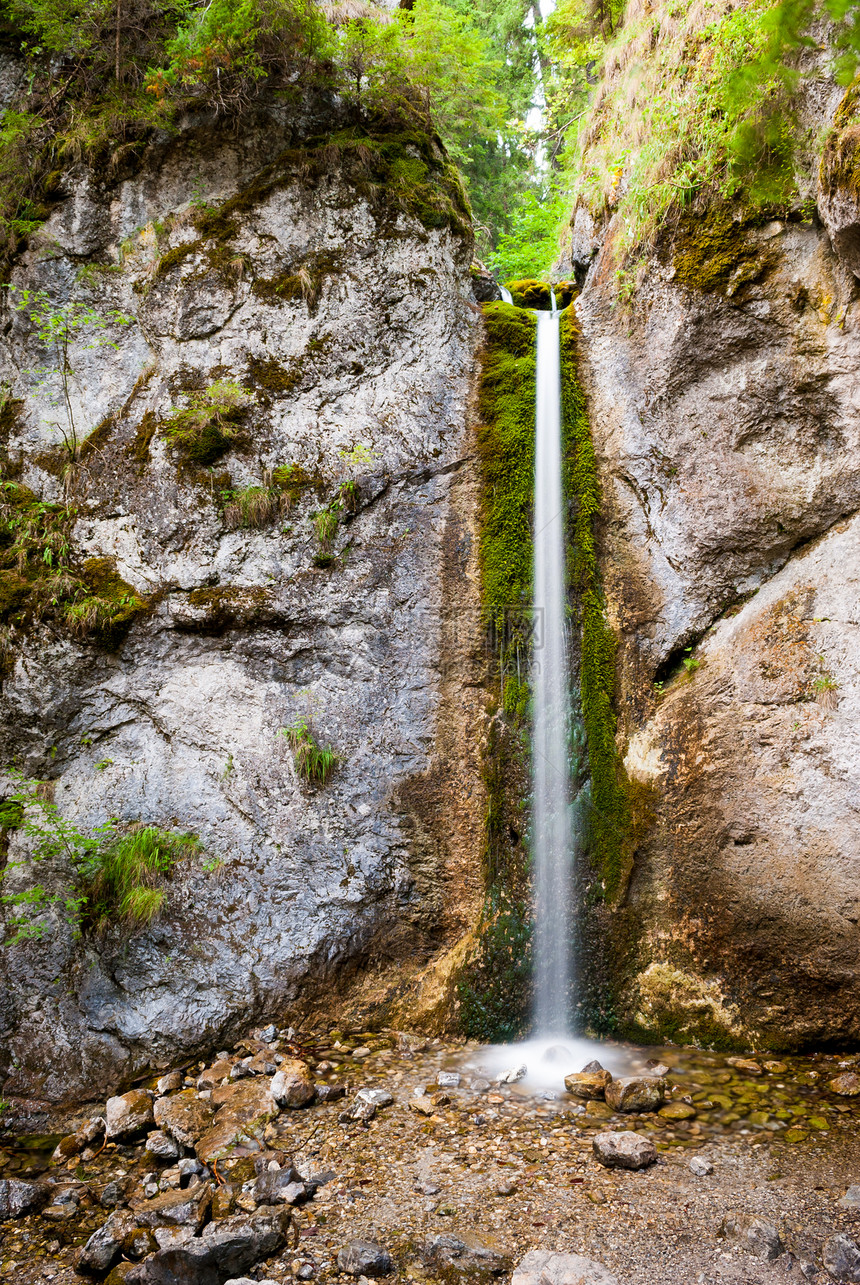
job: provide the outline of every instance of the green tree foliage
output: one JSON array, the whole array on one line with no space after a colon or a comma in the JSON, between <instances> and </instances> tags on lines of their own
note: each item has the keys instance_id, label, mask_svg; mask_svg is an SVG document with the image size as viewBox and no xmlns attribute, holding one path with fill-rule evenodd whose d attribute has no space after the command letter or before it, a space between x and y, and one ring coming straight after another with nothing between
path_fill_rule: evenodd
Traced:
<instances>
[{"instance_id":1,"label":"green tree foliage","mask_svg":"<svg viewBox=\"0 0 860 1285\"><path fill-rule=\"evenodd\" d=\"M469 137L466 155L459 161L465 175L475 216L481 249L485 253L495 246L499 236L513 231L517 224L523 203L536 189L535 157L538 140L528 128L527 117L536 97L538 57L537 39L533 23L527 25L526 20L532 9L530 0L448 0L449 7L465 17L481 33L494 60L497 92L503 103L502 118L493 132Z\"/></svg>"},{"instance_id":2,"label":"green tree foliage","mask_svg":"<svg viewBox=\"0 0 860 1285\"><path fill-rule=\"evenodd\" d=\"M559 252L559 232L569 216L569 200L549 178L539 189L527 192L522 199L510 232L500 235L495 251L488 257L488 264L503 282L513 279L548 276L553 263Z\"/></svg>"},{"instance_id":3,"label":"green tree foliage","mask_svg":"<svg viewBox=\"0 0 860 1285\"><path fill-rule=\"evenodd\" d=\"M0 127L0 205L10 250L45 217L44 195L49 165L57 159L99 159L109 176L126 164L156 128L173 128L182 109L208 107L224 114L238 114L265 90L296 99L316 92L336 96L353 119L439 132L468 181L491 240L529 181L529 156L520 143L533 80L521 25L523 0L508 0L504 17L495 15L488 32L468 3L417 0L411 10L373 11L332 20L311 0L1 0L5 16L18 31L29 67L28 90ZM512 74L507 54L516 54L517 72Z\"/></svg>"}]
</instances>

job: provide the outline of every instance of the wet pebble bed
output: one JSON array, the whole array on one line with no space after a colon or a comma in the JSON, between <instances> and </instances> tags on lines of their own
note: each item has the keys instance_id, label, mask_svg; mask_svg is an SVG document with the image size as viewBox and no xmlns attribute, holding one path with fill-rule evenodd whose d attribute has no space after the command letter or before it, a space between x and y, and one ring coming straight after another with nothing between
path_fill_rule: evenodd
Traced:
<instances>
[{"instance_id":1,"label":"wet pebble bed","mask_svg":"<svg viewBox=\"0 0 860 1285\"><path fill-rule=\"evenodd\" d=\"M392 1280L438 1280L423 1248L439 1233L476 1234L516 1263L532 1247L584 1254L605 1264L623 1285L696 1282L833 1281L821 1259L825 1242L837 1232L860 1238L860 1208L846 1201L847 1188L860 1183L860 1097L834 1091L834 1079L849 1089L860 1063L857 1056L733 1057L697 1050L673 1048L636 1050L605 1046L604 1064L633 1073L649 1060L668 1065L664 1113L613 1114L605 1102L577 1102L545 1072L540 1083L495 1084L497 1062L479 1048L389 1033L333 1032L291 1038L321 1083L341 1084L347 1105L361 1087L387 1088L395 1099L368 1123L340 1122L344 1099L281 1113L262 1136L219 1163L216 1183L230 1182L259 1148L276 1148L289 1155L302 1174L325 1179L314 1198L295 1210L291 1245L250 1275L275 1282L351 1280L337 1270L337 1250L352 1237L376 1240L393 1256ZM0 1156L0 1179L52 1177L76 1184L77 1202L0 1226L0 1278L25 1284L81 1282L75 1268L77 1251L108 1215L118 1192L133 1193L158 1166L142 1145L109 1142L60 1168L49 1161L58 1136L20 1135L47 1122L12 1105ZM592 1138L600 1132L630 1129L650 1137L658 1150L658 1162L642 1172L606 1170L593 1157ZM738 1219L763 1218L780 1236L780 1252L769 1261L732 1229ZM689 1166L695 1156L714 1170L698 1177ZM50 1125L70 1129L93 1109ZM438 1085L440 1072L456 1079L459 1084ZM183 1069L191 1082L203 1065Z\"/></svg>"}]
</instances>

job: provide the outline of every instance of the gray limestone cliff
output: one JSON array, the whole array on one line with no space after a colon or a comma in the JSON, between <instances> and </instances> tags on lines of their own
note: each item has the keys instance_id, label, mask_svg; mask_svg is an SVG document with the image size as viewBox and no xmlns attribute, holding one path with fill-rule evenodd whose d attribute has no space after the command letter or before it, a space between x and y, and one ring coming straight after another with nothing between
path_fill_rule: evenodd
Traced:
<instances>
[{"instance_id":1,"label":"gray limestone cliff","mask_svg":"<svg viewBox=\"0 0 860 1285\"><path fill-rule=\"evenodd\" d=\"M574 221L570 254L585 282L577 307L583 334L583 368L605 499L600 524L601 562L609 616L618 637L618 744L634 799L635 845L628 883L617 903L591 912L588 1004L595 1019L642 1036L777 1047L860 1040L860 880L858 704L860 700L860 563L860 290L855 253L856 207L832 161L833 145L816 182L821 219L807 208L784 217L749 217L720 205L698 209L664 232L643 267L632 303L621 299L613 266L613 221L597 226L582 207ZM832 87L819 104L818 130L831 127L841 92Z\"/></svg>"},{"instance_id":2,"label":"gray limestone cliff","mask_svg":"<svg viewBox=\"0 0 860 1285\"><path fill-rule=\"evenodd\" d=\"M478 762L481 666L469 405L480 320L471 301L469 220L438 216L458 203L446 160L432 139L375 141L411 179L388 193L356 180L349 150L326 144L326 121L293 119L274 109L239 130L205 118L152 142L133 175L112 183L82 166L63 176L63 199L10 273L16 290L46 291L52 306L100 318L73 333L66 380L79 457L68 470L59 431L70 433L62 379L15 294L4 300L0 376L12 392L4 421L7 476L46 503L71 505L73 565L125 585L132 618L114 637L69 628L50 610L6 627L0 718L3 761L42 779L63 816L84 832L109 818L195 833L202 847L173 870L162 914L142 932L115 927L77 939L57 908L46 937L4 950L0 1042L5 1094L41 1100L99 1096L107 1085L220 1044L258 1018L285 1012L298 999L328 1004L352 973L392 967L400 984L464 930L477 899L482 788ZM286 729L307 717L338 763L325 788L313 788L297 770ZM25 836L5 832L8 894L34 873L14 865L28 849ZM37 875L51 889L69 877L60 858ZM188 425L212 429L210 439L176 436Z\"/></svg>"}]
</instances>

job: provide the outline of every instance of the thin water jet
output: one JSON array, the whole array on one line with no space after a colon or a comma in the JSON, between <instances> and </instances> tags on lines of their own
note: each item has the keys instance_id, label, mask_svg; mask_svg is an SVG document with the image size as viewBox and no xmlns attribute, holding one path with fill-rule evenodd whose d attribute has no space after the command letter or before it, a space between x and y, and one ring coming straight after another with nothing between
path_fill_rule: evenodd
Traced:
<instances>
[{"instance_id":1,"label":"thin water jet","mask_svg":"<svg viewBox=\"0 0 860 1285\"><path fill-rule=\"evenodd\" d=\"M568 749L570 706L569 655L566 622L565 522L562 468L562 427L559 317L552 292L552 312L537 312L536 426L535 431L533 715L532 754L533 780L533 853L535 877L535 977L534 1024L537 1037L564 1036L570 1030L573 963L571 952L572 874L575 835L571 808L571 776Z\"/></svg>"}]
</instances>

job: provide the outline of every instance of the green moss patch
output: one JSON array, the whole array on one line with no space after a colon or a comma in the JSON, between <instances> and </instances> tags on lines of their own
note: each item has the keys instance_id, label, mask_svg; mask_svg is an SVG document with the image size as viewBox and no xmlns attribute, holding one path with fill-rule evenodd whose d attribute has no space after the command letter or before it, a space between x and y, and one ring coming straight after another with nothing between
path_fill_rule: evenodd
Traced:
<instances>
[{"instance_id":1,"label":"green moss patch","mask_svg":"<svg viewBox=\"0 0 860 1285\"><path fill-rule=\"evenodd\" d=\"M685 286L708 293L717 292L734 294L744 285L759 279L773 265L775 254L748 240L746 232L765 221L763 216L750 217L731 207L717 206L698 216L687 216L682 219L671 240L671 251L676 281Z\"/></svg>"},{"instance_id":2,"label":"green moss patch","mask_svg":"<svg viewBox=\"0 0 860 1285\"><path fill-rule=\"evenodd\" d=\"M578 324L575 314L570 310L561 317L562 400L567 446L565 488L574 508L568 557L569 575L580 601L581 629L580 687L582 718L586 734L591 785L591 807L589 819L591 861L606 898L612 902L623 892L632 862L631 813L626 776L616 748L616 720L614 708L616 640L606 620L599 580L594 528L601 501L594 448L588 420L585 398L578 376Z\"/></svg>"},{"instance_id":3,"label":"green moss patch","mask_svg":"<svg viewBox=\"0 0 860 1285\"><path fill-rule=\"evenodd\" d=\"M340 271L341 256L330 253L320 253L308 257L272 279L257 279L252 286L252 292L263 302L274 305L289 301L305 301L312 313L321 297L324 284L328 277Z\"/></svg>"},{"instance_id":4,"label":"green moss patch","mask_svg":"<svg viewBox=\"0 0 860 1285\"><path fill-rule=\"evenodd\" d=\"M477 433L482 476L482 501L480 551L484 607L500 629L508 627L511 609L527 611L531 603L533 541L531 532L534 486L535 362L536 322L528 313L505 303L494 303L484 307L487 341L481 360L481 381L479 403L482 424Z\"/></svg>"},{"instance_id":5,"label":"green moss patch","mask_svg":"<svg viewBox=\"0 0 860 1285\"><path fill-rule=\"evenodd\" d=\"M536 280L526 279L510 281L505 283L512 296L514 305L518 307L546 311L550 311L552 306L551 286L547 282Z\"/></svg>"},{"instance_id":6,"label":"green moss patch","mask_svg":"<svg viewBox=\"0 0 860 1285\"><path fill-rule=\"evenodd\" d=\"M499 707L491 723L481 769L488 796L482 862L486 893L477 932L477 945L456 978L460 1025L467 1035L486 1041L515 1039L527 1029L531 990L531 922L529 861L525 840L529 786L529 754L526 727L528 699L528 626L532 594L535 380L535 318L503 302L484 307L487 341L481 356L479 455L481 471L480 563L488 649L493 657Z\"/></svg>"},{"instance_id":7,"label":"green moss patch","mask_svg":"<svg viewBox=\"0 0 860 1285\"><path fill-rule=\"evenodd\" d=\"M833 126L825 141L821 161L819 178L823 187L832 190L843 188L860 197L860 76L858 76L846 92L835 114Z\"/></svg>"},{"instance_id":8,"label":"green moss patch","mask_svg":"<svg viewBox=\"0 0 860 1285\"><path fill-rule=\"evenodd\" d=\"M0 515L0 621L21 631L46 618L78 637L91 639L111 650L121 644L135 619L147 609L148 603L118 575L112 558L91 558L79 563L74 557L70 535L77 511L70 506L44 503L27 488L9 480L2 483Z\"/></svg>"},{"instance_id":9,"label":"green moss patch","mask_svg":"<svg viewBox=\"0 0 860 1285\"><path fill-rule=\"evenodd\" d=\"M188 393L186 406L174 409L165 419L161 427L168 444L189 464L204 466L212 464L238 445L241 426L246 417L250 400L245 391L233 381L219 380L201 391Z\"/></svg>"},{"instance_id":10,"label":"green moss patch","mask_svg":"<svg viewBox=\"0 0 860 1285\"><path fill-rule=\"evenodd\" d=\"M250 389L257 388L275 396L291 393L300 385L304 372L304 364L300 358L291 360L288 367L274 358L265 358L251 357L248 363L248 371L244 386Z\"/></svg>"},{"instance_id":11,"label":"green moss patch","mask_svg":"<svg viewBox=\"0 0 860 1285\"><path fill-rule=\"evenodd\" d=\"M66 624L79 634L92 637L108 650L116 649L125 639L133 622L148 608L148 603L117 572L114 558L108 557L86 559L81 566L81 579L87 591L65 608Z\"/></svg>"}]
</instances>

